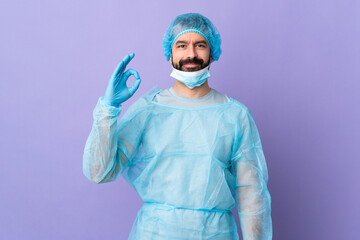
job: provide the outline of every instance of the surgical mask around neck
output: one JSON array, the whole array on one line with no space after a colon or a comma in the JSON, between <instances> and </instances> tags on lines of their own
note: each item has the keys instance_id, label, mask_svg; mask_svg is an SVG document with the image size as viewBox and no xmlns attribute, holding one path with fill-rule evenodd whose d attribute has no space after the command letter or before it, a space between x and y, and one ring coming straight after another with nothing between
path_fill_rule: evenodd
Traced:
<instances>
[{"instance_id":1,"label":"surgical mask around neck","mask_svg":"<svg viewBox=\"0 0 360 240\"><path fill-rule=\"evenodd\" d=\"M173 70L170 76L183 83L188 87L191 89L195 87L201 86L210 76L210 74L208 70L209 68L209 66L197 71L189 72L183 71L173 68Z\"/></svg>"}]
</instances>

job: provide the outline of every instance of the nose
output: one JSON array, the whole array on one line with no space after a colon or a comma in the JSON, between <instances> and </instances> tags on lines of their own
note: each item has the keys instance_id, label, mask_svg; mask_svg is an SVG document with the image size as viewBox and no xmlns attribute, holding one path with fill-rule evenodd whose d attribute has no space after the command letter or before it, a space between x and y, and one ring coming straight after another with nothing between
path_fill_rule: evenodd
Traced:
<instances>
[{"instance_id":1,"label":"nose","mask_svg":"<svg viewBox=\"0 0 360 240\"><path fill-rule=\"evenodd\" d=\"M188 58L192 58L197 57L197 53L194 45L190 45L187 49L188 50L187 55Z\"/></svg>"}]
</instances>

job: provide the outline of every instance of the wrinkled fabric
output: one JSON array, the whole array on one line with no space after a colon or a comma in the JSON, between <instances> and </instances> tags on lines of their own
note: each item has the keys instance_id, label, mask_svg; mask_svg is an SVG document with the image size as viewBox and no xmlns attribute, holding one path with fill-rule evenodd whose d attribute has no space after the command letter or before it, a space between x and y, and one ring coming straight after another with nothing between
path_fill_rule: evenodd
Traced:
<instances>
[{"instance_id":1,"label":"wrinkled fabric","mask_svg":"<svg viewBox=\"0 0 360 240\"><path fill-rule=\"evenodd\" d=\"M113 181L121 174L145 202L139 211L128 239L152 239L156 240L171 239L215 239L230 240L239 238L234 216L230 211L237 205L243 239L272 239L271 200L267 187L268 177L267 168L258 131L249 109L243 104L230 97L230 102L213 106L197 108L186 108L174 107L154 102L153 98L161 91L155 87L134 103L117 122L121 109L104 105L100 99L94 111L94 124L84 150L83 170L86 177L97 183Z\"/></svg>"}]
</instances>

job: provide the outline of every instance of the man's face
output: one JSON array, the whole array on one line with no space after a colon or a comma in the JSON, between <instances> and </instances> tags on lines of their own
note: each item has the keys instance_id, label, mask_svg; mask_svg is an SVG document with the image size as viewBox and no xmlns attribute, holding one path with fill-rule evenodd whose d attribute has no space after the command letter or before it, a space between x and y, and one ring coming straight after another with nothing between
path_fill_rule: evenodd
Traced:
<instances>
[{"instance_id":1,"label":"man's face","mask_svg":"<svg viewBox=\"0 0 360 240\"><path fill-rule=\"evenodd\" d=\"M208 43L205 38L201 35L197 33L191 32L186 33L177 38L173 45L172 49L171 60L173 67L179 70L190 72L199 70L204 68L208 66L212 60L210 52L210 47Z\"/></svg>"}]
</instances>

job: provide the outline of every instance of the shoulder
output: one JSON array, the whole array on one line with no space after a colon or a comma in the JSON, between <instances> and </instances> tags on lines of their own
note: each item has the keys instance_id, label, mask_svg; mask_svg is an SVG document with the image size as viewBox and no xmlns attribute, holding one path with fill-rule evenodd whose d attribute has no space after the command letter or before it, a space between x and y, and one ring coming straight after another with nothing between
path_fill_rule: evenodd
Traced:
<instances>
[{"instance_id":1,"label":"shoulder","mask_svg":"<svg viewBox=\"0 0 360 240\"><path fill-rule=\"evenodd\" d=\"M131 108L139 108L148 107L148 106L151 102L157 93L163 91L156 86L155 86L149 90L139 97L139 99L134 102L131 106Z\"/></svg>"},{"instance_id":2,"label":"shoulder","mask_svg":"<svg viewBox=\"0 0 360 240\"><path fill-rule=\"evenodd\" d=\"M140 116L144 116L144 114L148 114L151 110L150 108L151 102L155 95L160 91L162 91L156 86L152 88L139 97L135 102L130 105L126 112L124 116L129 117Z\"/></svg>"},{"instance_id":3,"label":"shoulder","mask_svg":"<svg viewBox=\"0 0 360 240\"><path fill-rule=\"evenodd\" d=\"M237 123L235 124L240 126L240 128L241 128L254 125L255 124L254 119L251 112L250 108L247 106L242 102L237 100L230 97L231 101L230 107L228 113L234 120Z\"/></svg>"},{"instance_id":4,"label":"shoulder","mask_svg":"<svg viewBox=\"0 0 360 240\"><path fill-rule=\"evenodd\" d=\"M231 97L229 97L231 102L230 109L231 112L238 117L243 117L251 113L248 107L242 102L235 99Z\"/></svg>"},{"instance_id":5,"label":"shoulder","mask_svg":"<svg viewBox=\"0 0 360 240\"><path fill-rule=\"evenodd\" d=\"M237 100L230 97L230 98L233 102L234 108L236 108L242 111L249 111L249 108L243 103Z\"/></svg>"},{"instance_id":6,"label":"shoulder","mask_svg":"<svg viewBox=\"0 0 360 240\"><path fill-rule=\"evenodd\" d=\"M226 98L231 103L230 106L231 111L233 111L233 113L240 112L245 112L249 111L249 108L243 103L242 102L235 99L213 88L212 87L212 91L214 92L214 95L223 97L224 99Z\"/></svg>"}]
</instances>

